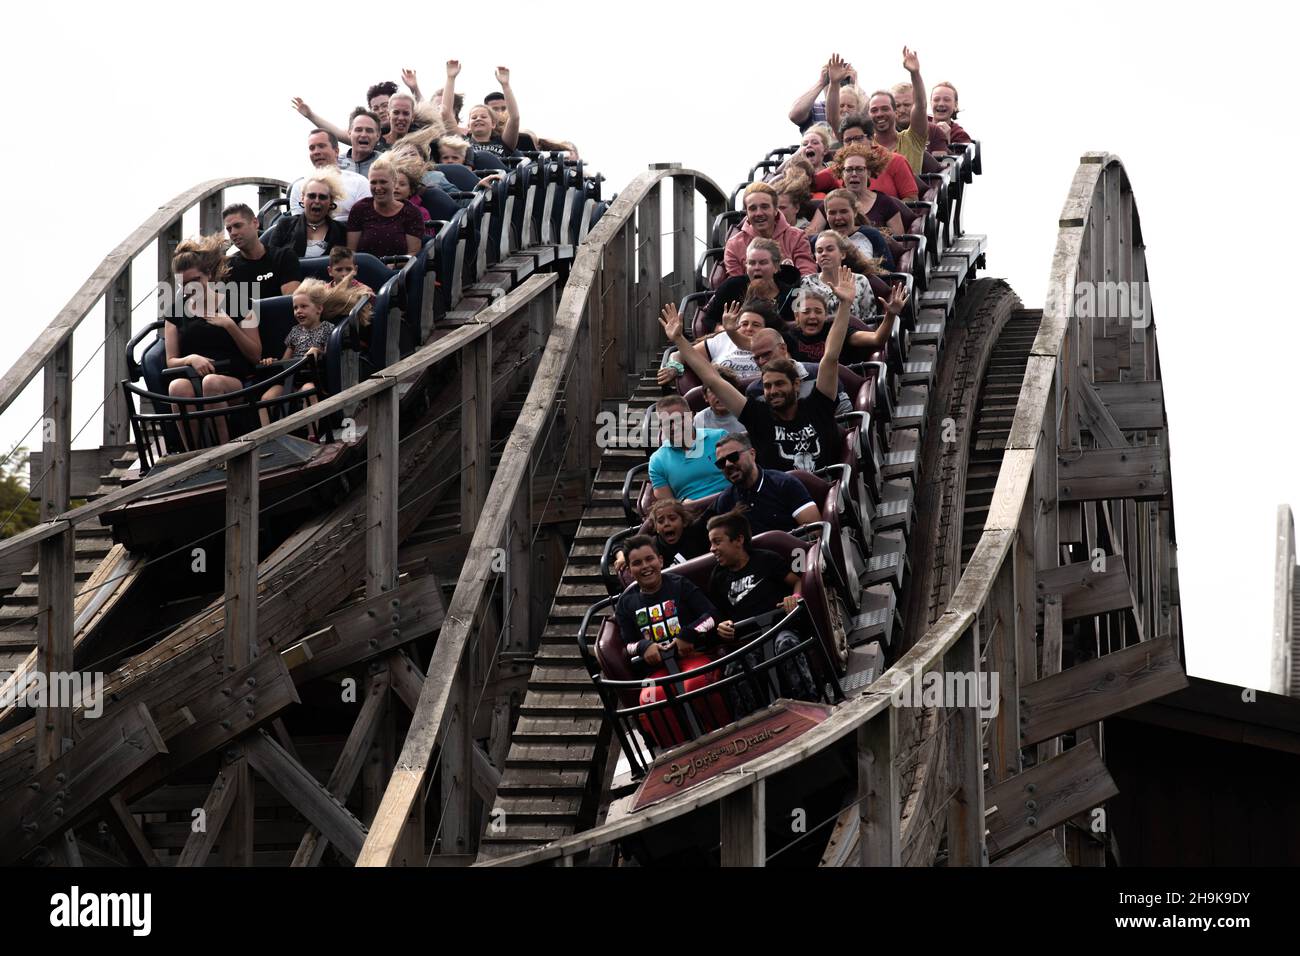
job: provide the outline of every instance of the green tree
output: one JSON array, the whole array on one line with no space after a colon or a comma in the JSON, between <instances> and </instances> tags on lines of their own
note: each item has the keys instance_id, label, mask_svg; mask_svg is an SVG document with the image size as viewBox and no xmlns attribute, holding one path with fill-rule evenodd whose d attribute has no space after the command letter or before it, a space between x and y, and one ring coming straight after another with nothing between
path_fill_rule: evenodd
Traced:
<instances>
[{"instance_id":1,"label":"green tree","mask_svg":"<svg viewBox=\"0 0 1300 956\"><path fill-rule=\"evenodd\" d=\"M36 525L40 521L38 505L31 499L27 481L27 449L19 448L14 451L0 467L0 523L0 538L10 537Z\"/></svg>"}]
</instances>

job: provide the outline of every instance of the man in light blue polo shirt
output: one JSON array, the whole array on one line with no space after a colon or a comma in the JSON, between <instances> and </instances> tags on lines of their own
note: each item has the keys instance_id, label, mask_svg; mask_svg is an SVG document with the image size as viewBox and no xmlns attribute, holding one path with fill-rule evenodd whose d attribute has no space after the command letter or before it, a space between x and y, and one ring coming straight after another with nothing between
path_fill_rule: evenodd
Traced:
<instances>
[{"instance_id":1,"label":"man in light blue polo shirt","mask_svg":"<svg viewBox=\"0 0 1300 956\"><path fill-rule=\"evenodd\" d=\"M698 429L694 427L692 413L686 400L681 395L669 395L656 402L660 433L663 437L661 447L650 457L649 472L654 495L657 499L672 498L689 501L711 496L729 487L728 481L715 464L717 443L728 434L722 429Z\"/></svg>"}]
</instances>

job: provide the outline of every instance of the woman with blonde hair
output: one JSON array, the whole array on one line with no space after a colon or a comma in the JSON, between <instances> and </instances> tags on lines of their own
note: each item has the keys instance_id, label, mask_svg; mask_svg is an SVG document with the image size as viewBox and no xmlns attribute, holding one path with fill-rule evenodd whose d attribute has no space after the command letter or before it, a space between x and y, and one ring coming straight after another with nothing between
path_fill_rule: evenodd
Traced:
<instances>
[{"instance_id":1,"label":"woman with blonde hair","mask_svg":"<svg viewBox=\"0 0 1300 956\"><path fill-rule=\"evenodd\" d=\"M230 243L222 233L181 242L172 256L171 266L177 287L177 315L166 315L164 337L168 369L190 368L189 374L170 380L168 394L179 399L217 396L242 389L261 356L262 347L256 314L250 311L241 322L228 316L217 285L225 279L230 265L225 254ZM191 422L184 439L190 448L199 446L199 434L195 423ZM218 416L214 423L220 441L224 443L229 438L225 417ZM226 408L226 403L204 404L203 409Z\"/></svg>"},{"instance_id":2,"label":"woman with blonde hair","mask_svg":"<svg viewBox=\"0 0 1300 956\"><path fill-rule=\"evenodd\" d=\"M269 248L290 248L298 259L327 256L332 247L346 244L347 232L344 223L334 219L331 213L344 199L346 194L341 178L333 167L322 167L312 171L302 182L301 193L303 212L297 215L281 217L263 239L263 244Z\"/></svg>"},{"instance_id":3,"label":"woman with blonde hair","mask_svg":"<svg viewBox=\"0 0 1300 956\"><path fill-rule=\"evenodd\" d=\"M355 252L364 252L380 257L407 255L412 256L419 254L425 232L424 221L415 206L397 199L394 192L400 174L396 162L385 153L373 162L369 172L371 196L357 202L350 213L347 226L346 245Z\"/></svg>"}]
</instances>

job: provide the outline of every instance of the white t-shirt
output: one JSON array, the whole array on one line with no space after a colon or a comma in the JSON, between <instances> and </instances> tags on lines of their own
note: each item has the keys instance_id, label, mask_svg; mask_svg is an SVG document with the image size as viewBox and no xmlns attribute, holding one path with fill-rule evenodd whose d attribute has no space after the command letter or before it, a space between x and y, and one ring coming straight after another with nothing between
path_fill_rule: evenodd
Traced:
<instances>
[{"instance_id":1,"label":"white t-shirt","mask_svg":"<svg viewBox=\"0 0 1300 956\"><path fill-rule=\"evenodd\" d=\"M352 206L358 201L371 195L368 179L354 172L347 170L338 170L346 195L330 216L335 220L346 222ZM301 201L301 190L306 178L300 178L291 184L288 195L290 216L304 213Z\"/></svg>"},{"instance_id":2,"label":"white t-shirt","mask_svg":"<svg viewBox=\"0 0 1300 956\"><path fill-rule=\"evenodd\" d=\"M758 376L759 369L750 351L741 348L724 332L712 336L704 341L711 364L729 366L742 378Z\"/></svg>"}]
</instances>

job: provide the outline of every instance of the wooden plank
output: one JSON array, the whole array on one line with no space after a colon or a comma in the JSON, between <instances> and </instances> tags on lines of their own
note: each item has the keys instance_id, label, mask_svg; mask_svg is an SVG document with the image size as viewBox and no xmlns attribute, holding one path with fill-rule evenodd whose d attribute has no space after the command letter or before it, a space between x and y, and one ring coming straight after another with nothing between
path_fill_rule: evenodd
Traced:
<instances>
[{"instance_id":1,"label":"wooden plank","mask_svg":"<svg viewBox=\"0 0 1300 956\"><path fill-rule=\"evenodd\" d=\"M490 331L460 353L461 371L461 397L460 460L462 471L460 478L460 511L462 532L473 528L481 513L490 481L490 447L492 410L492 336Z\"/></svg>"},{"instance_id":2,"label":"wooden plank","mask_svg":"<svg viewBox=\"0 0 1300 956\"><path fill-rule=\"evenodd\" d=\"M202 816L194 822L201 821L197 830L191 823L191 831L175 865L180 867L203 866L214 848L238 796L238 779L230 766L222 766L202 807Z\"/></svg>"},{"instance_id":3,"label":"wooden plank","mask_svg":"<svg viewBox=\"0 0 1300 956\"><path fill-rule=\"evenodd\" d=\"M859 817L858 832L859 866L901 866L900 802L901 798L898 768L896 764L897 744L897 708L891 706L859 728L857 737Z\"/></svg>"},{"instance_id":4,"label":"wooden plank","mask_svg":"<svg viewBox=\"0 0 1300 956\"><path fill-rule=\"evenodd\" d=\"M1040 572L1036 576L1036 587L1039 595L1054 594L1061 595L1062 617L1065 621L1132 608L1132 596L1126 563L1122 555L1111 554L1103 557L1104 571L1093 571L1093 561L1079 562Z\"/></svg>"},{"instance_id":5,"label":"wooden plank","mask_svg":"<svg viewBox=\"0 0 1300 956\"><path fill-rule=\"evenodd\" d=\"M950 725L948 739L948 779L955 792L948 805L947 815L949 866L988 866L984 829L984 799L983 741L978 701L968 702L969 706L952 707L948 709ZM944 674L974 675L977 687L979 672L979 624L974 622L943 657Z\"/></svg>"},{"instance_id":6,"label":"wooden plank","mask_svg":"<svg viewBox=\"0 0 1300 956\"><path fill-rule=\"evenodd\" d=\"M721 840L721 866L726 867L764 867L766 863L765 781L760 779L719 801Z\"/></svg>"},{"instance_id":7,"label":"wooden plank","mask_svg":"<svg viewBox=\"0 0 1300 956\"><path fill-rule=\"evenodd\" d=\"M442 814L441 851L453 854L469 853L475 850L472 777L473 757L472 721L475 701L471 694L470 668L466 661L457 669L449 698L451 709L439 755Z\"/></svg>"},{"instance_id":8,"label":"wooden plank","mask_svg":"<svg viewBox=\"0 0 1300 956\"><path fill-rule=\"evenodd\" d=\"M73 608L75 583L73 528L65 524L63 534L39 544L38 616L36 673L44 676L49 690L36 709L36 751L38 768L44 768L56 762L73 743L73 701L60 701L52 691L56 679L62 687L68 687L64 679L73 675Z\"/></svg>"},{"instance_id":9,"label":"wooden plank","mask_svg":"<svg viewBox=\"0 0 1300 956\"><path fill-rule=\"evenodd\" d=\"M147 709L141 706L123 708L99 720L77 745L37 772L23 787L0 802L0 864L11 863L65 828L78 822L80 817L106 796L114 792L142 766L167 749Z\"/></svg>"},{"instance_id":10,"label":"wooden plank","mask_svg":"<svg viewBox=\"0 0 1300 956\"><path fill-rule=\"evenodd\" d=\"M43 369L43 416L40 423L44 477L40 479L40 513L42 521L48 521L67 510L70 495L71 455L72 343L71 339L53 353Z\"/></svg>"},{"instance_id":11,"label":"wooden plank","mask_svg":"<svg viewBox=\"0 0 1300 956\"><path fill-rule=\"evenodd\" d=\"M1043 835L1076 815L1097 807L1119 792L1100 757L1094 743L1090 740L988 789L987 800L992 809L988 821L988 842L990 855L999 855L1030 839Z\"/></svg>"},{"instance_id":12,"label":"wooden plank","mask_svg":"<svg viewBox=\"0 0 1300 956\"><path fill-rule=\"evenodd\" d=\"M300 702L292 677L278 654L263 654L248 665L222 677L210 692L188 698L185 705L192 716L167 738L167 754L154 762L130 780L125 795L128 802L141 793L145 793L189 764L234 741L252 729L272 719L291 704Z\"/></svg>"},{"instance_id":13,"label":"wooden plank","mask_svg":"<svg viewBox=\"0 0 1300 956\"><path fill-rule=\"evenodd\" d=\"M1097 386L1098 396L1105 405L1115 423L1123 430L1157 430L1165 427L1165 411L1162 381L1144 382L1104 383Z\"/></svg>"},{"instance_id":14,"label":"wooden plank","mask_svg":"<svg viewBox=\"0 0 1300 956\"><path fill-rule=\"evenodd\" d=\"M258 456L253 448L227 464L225 549L224 634L225 664L231 670L247 665L256 655L258 554L260 491L258 476Z\"/></svg>"},{"instance_id":15,"label":"wooden plank","mask_svg":"<svg viewBox=\"0 0 1300 956\"><path fill-rule=\"evenodd\" d=\"M293 668L294 682L302 684L388 652L407 643L435 632L443 625L445 609L438 579L433 576L423 576L404 583L394 591L371 598L330 615L321 623L338 637L331 645L317 649L313 641L312 657Z\"/></svg>"},{"instance_id":16,"label":"wooden plank","mask_svg":"<svg viewBox=\"0 0 1300 956\"><path fill-rule=\"evenodd\" d=\"M991 867L1066 867L1070 865L1053 832L1048 832L1039 835L1013 850L998 857Z\"/></svg>"},{"instance_id":17,"label":"wooden plank","mask_svg":"<svg viewBox=\"0 0 1300 956\"><path fill-rule=\"evenodd\" d=\"M256 732L245 739L245 749L250 765L280 793L350 860L355 860L364 842L365 828L306 768L296 761L265 732Z\"/></svg>"},{"instance_id":18,"label":"wooden plank","mask_svg":"<svg viewBox=\"0 0 1300 956\"><path fill-rule=\"evenodd\" d=\"M988 758L992 782L999 782L1020 771L1018 668L1017 664L1019 619L1016 608L1015 552L1003 564L994 583L988 606L990 634L985 638L988 649L989 670L998 678L998 711L994 718Z\"/></svg>"},{"instance_id":19,"label":"wooden plank","mask_svg":"<svg viewBox=\"0 0 1300 956\"><path fill-rule=\"evenodd\" d=\"M684 177L673 180L673 268L674 298L680 298L693 288L692 281L696 256L695 233L695 184L692 178Z\"/></svg>"},{"instance_id":20,"label":"wooden plank","mask_svg":"<svg viewBox=\"0 0 1300 956\"><path fill-rule=\"evenodd\" d=\"M366 558L366 589L368 597L373 598L395 587L398 546L398 460L399 396L395 387L371 398L368 407L370 429L367 435Z\"/></svg>"},{"instance_id":21,"label":"wooden plank","mask_svg":"<svg viewBox=\"0 0 1300 956\"><path fill-rule=\"evenodd\" d=\"M1108 498L1159 499L1169 492L1169 470L1166 446L1161 445L1108 449L1087 449L1058 458L1060 501L1104 500Z\"/></svg>"},{"instance_id":22,"label":"wooden plank","mask_svg":"<svg viewBox=\"0 0 1300 956\"><path fill-rule=\"evenodd\" d=\"M1063 641L1063 630L1062 607L1059 594L1049 594L1044 597L1042 658L1041 675L1043 679L1060 673L1062 665ZM1038 759L1040 763L1060 752L1060 741L1054 736L1038 747ZM1022 746L1025 745L1022 728ZM1024 715L1022 702L1022 720Z\"/></svg>"},{"instance_id":23,"label":"wooden plank","mask_svg":"<svg viewBox=\"0 0 1300 956\"><path fill-rule=\"evenodd\" d=\"M1059 674L1045 677L1022 687L1022 745L1029 745L1075 729L1186 687L1187 679L1179 660L1177 647L1172 638L1162 636L1077 665Z\"/></svg>"},{"instance_id":24,"label":"wooden plank","mask_svg":"<svg viewBox=\"0 0 1300 956\"><path fill-rule=\"evenodd\" d=\"M103 359L105 400L102 427L102 444L109 447L122 446L131 441L129 417L126 401L120 382L128 377L126 350L132 331L132 292L131 269L128 265L117 275L104 295L104 310L105 332ZM83 497L73 490L74 497Z\"/></svg>"}]
</instances>

